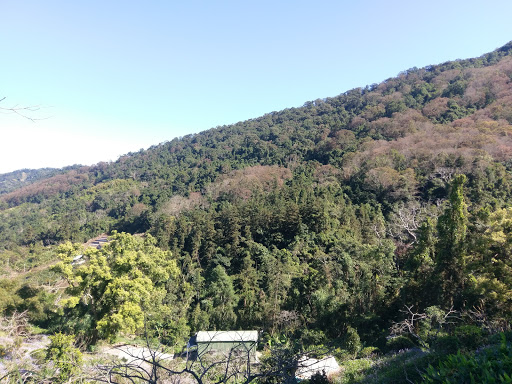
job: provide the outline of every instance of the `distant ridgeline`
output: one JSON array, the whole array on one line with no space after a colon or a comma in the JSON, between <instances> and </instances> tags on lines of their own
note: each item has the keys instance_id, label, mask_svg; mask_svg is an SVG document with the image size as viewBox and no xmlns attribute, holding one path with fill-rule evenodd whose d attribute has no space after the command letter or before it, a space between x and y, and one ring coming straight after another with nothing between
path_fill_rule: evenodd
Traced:
<instances>
[{"instance_id":1,"label":"distant ridgeline","mask_svg":"<svg viewBox=\"0 0 512 384\"><path fill-rule=\"evenodd\" d=\"M41 169L24 169L11 172L10 173L0 174L0 195L10 192L14 190L18 189L23 186L34 182L41 179L51 177L57 173L61 173L63 171L58 169L48 168Z\"/></svg>"},{"instance_id":2,"label":"distant ridgeline","mask_svg":"<svg viewBox=\"0 0 512 384\"><path fill-rule=\"evenodd\" d=\"M348 329L356 329L363 341L383 340L385 330L405 303L421 308L480 305L491 318L510 317L508 261L510 212L512 190L512 42L482 57L411 69L378 84L348 91L336 97L306 102L304 106L266 114L261 117L177 139L120 158L115 162L62 170L21 171L0 176L0 265L16 274L27 263L36 263L43 248L69 241L82 243L105 232L150 233L153 246L172 253L183 285L170 287L160 281L154 292L165 292L167 303L180 303L166 312L165 336L170 340L201 329L266 329L300 333L302 338L313 344L336 338ZM47 327L57 315L43 305L32 318ZM20 294L15 283L9 290L21 304L38 293ZM78 328L81 307L77 304L72 315ZM150 247L135 242L134 253ZM114 250L115 242L95 252ZM11 302L0 309L17 307Z\"/></svg>"}]
</instances>

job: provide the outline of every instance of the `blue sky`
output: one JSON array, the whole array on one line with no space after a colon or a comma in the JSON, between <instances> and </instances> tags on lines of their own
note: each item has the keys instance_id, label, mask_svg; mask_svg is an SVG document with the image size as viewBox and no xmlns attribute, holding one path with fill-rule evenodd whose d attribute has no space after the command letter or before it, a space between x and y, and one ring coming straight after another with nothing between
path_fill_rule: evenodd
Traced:
<instances>
[{"instance_id":1,"label":"blue sky","mask_svg":"<svg viewBox=\"0 0 512 384\"><path fill-rule=\"evenodd\" d=\"M306 101L337 95L352 88L380 82L409 68L477 56L493 50L512 40L512 1L432 0L428 2L396 1L275 1L260 0L214 1L128 1L0 0L0 98L7 97L0 105L5 108L16 106L42 106L30 117L43 119L34 122L9 113L0 113L0 173L22 168L60 167L77 163L86 164L115 160L123 154L191 133L260 116L269 112L302 105Z\"/></svg>"}]
</instances>

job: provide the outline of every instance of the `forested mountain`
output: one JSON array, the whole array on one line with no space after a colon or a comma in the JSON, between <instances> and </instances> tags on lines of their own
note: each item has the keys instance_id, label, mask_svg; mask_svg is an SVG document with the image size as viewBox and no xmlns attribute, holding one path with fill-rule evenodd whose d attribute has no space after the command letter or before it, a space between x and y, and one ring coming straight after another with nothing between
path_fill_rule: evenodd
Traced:
<instances>
[{"instance_id":1,"label":"forested mountain","mask_svg":"<svg viewBox=\"0 0 512 384\"><path fill-rule=\"evenodd\" d=\"M43 168L41 169L24 169L11 172L3 174L0 174L0 194L7 193L39 180L53 176L59 173L64 172L70 168L62 169L64 170L49 168Z\"/></svg>"},{"instance_id":2,"label":"forested mountain","mask_svg":"<svg viewBox=\"0 0 512 384\"><path fill-rule=\"evenodd\" d=\"M0 199L0 260L5 279L0 284L0 311L29 309L31 320L42 327L100 338L141 330L142 312L153 313L161 339L172 344L200 329L263 329L271 335L290 334L311 346L355 334L366 345L385 347L390 326L405 316L399 310L411 305L419 311L431 309L480 312L491 324L511 324L512 262L510 258L512 239L512 43L478 58L410 69L385 81L254 119L171 140L142 151L123 156L116 161L62 171L44 170L28 185L2 184ZM36 290L43 284L37 276L25 281L15 278L21 270L51 262L58 253L69 262L79 249L69 244L55 251L55 246L68 240L81 243L104 232L114 234L111 246L86 252L87 263L77 269L61 263L56 269L68 279L68 307L55 309L55 290ZM143 292L131 304L107 287L111 278L120 290ZM158 262L135 257L124 261L123 249L155 256ZM135 276L148 278L138 286L128 285ZM112 231L147 234L145 240ZM128 278L124 265L140 272ZM0 175L1 180L20 180L24 177ZM157 297L151 305L144 298L148 293ZM42 279L55 282L56 276L49 272ZM85 291L94 302L80 299Z\"/></svg>"}]
</instances>

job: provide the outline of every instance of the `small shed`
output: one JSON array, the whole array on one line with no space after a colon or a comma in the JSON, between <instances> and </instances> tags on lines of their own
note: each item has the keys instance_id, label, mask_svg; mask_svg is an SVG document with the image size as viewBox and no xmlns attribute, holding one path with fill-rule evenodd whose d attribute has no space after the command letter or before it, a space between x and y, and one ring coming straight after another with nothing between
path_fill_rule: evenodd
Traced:
<instances>
[{"instance_id":1,"label":"small shed","mask_svg":"<svg viewBox=\"0 0 512 384\"><path fill-rule=\"evenodd\" d=\"M189 341L189 346L197 346L197 353L199 357L205 353L216 353L227 354L235 352L240 355L243 354L248 354L251 360L255 362L256 356L256 351L258 339L258 331L252 330L241 330L239 331L200 331Z\"/></svg>"}]
</instances>

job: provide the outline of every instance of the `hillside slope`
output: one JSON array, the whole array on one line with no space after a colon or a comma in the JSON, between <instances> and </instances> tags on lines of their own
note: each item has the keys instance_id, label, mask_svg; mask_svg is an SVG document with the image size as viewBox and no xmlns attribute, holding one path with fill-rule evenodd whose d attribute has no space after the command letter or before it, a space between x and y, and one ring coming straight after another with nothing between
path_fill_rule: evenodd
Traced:
<instances>
[{"instance_id":1,"label":"hillside slope","mask_svg":"<svg viewBox=\"0 0 512 384\"><path fill-rule=\"evenodd\" d=\"M299 167L311 167L333 175L342 185L355 185L358 192L357 200L364 201L363 194L379 198L381 203L388 204L420 194L423 199L438 197L431 189L431 185L455 172L471 173L495 163L508 164L512 151L509 126L512 121L512 95L510 80L512 69L511 42L500 49L476 59L462 60L424 68L407 70L396 77L366 88L351 90L337 97L307 102L303 107L270 113L259 118L191 135L155 146L146 151L127 155L112 163L70 170L62 174L40 179L47 171L39 171L38 180L8 193L15 185L3 188L1 198L3 224L0 246L41 241L47 244L69 239L82 240L106 230L117 229L144 231L150 227L150 221L173 196L187 197L198 192L204 200L210 190L217 190L226 178L234 178L234 170L256 166L279 166L293 172ZM17 178L2 174L4 181Z\"/></svg>"},{"instance_id":2,"label":"hillside slope","mask_svg":"<svg viewBox=\"0 0 512 384\"><path fill-rule=\"evenodd\" d=\"M53 176L57 173L63 172L63 170L54 169L50 168L44 168L42 169L23 169L3 174L0 174L0 194L4 194L13 191L31 183L35 182L41 179L47 178Z\"/></svg>"},{"instance_id":3,"label":"hillside slope","mask_svg":"<svg viewBox=\"0 0 512 384\"><path fill-rule=\"evenodd\" d=\"M348 91L336 97L308 102L303 106L270 113L258 118L190 135L121 157L116 162L76 168L0 195L0 260L5 268L20 268L26 260L37 259L42 250L68 240L79 243L104 232L148 233L155 238L143 246L171 251L177 264L180 283L165 285L166 320L161 319L166 339L173 341L196 329L263 328L273 334L283 332L299 335L307 344L319 344L356 328L363 342L385 344L390 324L400 316L404 304L427 307L468 309L478 305L491 319L510 320L510 231L512 187L512 42L501 48L481 57L408 70L379 84ZM3 282L1 288L17 299L0 309L19 308L43 294L35 290L23 290L22 282ZM69 330L95 329L85 304L66 312ZM34 320L48 328L63 319L48 305L34 308ZM118 241L142 247L138 241L120 236Z\"/></svg>"}]
</instances>

